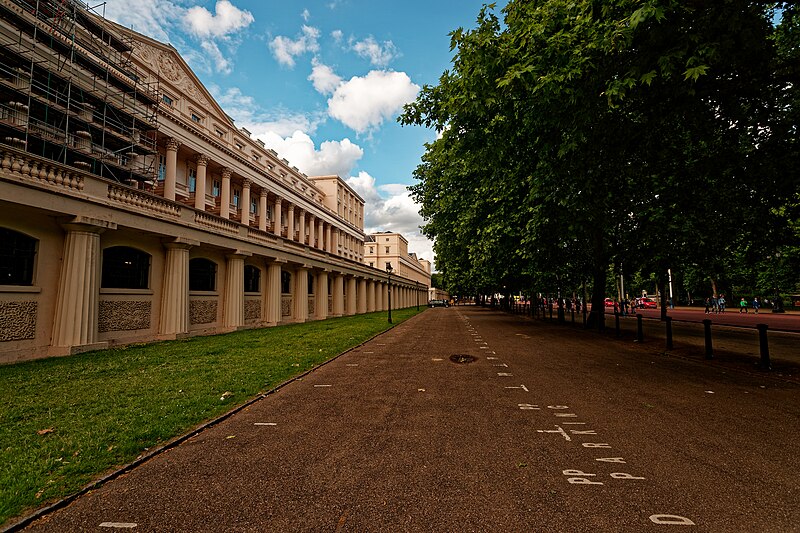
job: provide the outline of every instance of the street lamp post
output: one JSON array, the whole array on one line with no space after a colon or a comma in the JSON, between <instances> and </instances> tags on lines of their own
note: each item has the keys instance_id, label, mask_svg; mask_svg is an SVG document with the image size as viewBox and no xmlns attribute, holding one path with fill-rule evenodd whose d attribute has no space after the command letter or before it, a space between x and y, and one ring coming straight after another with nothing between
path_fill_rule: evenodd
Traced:
<instances>
[{"instance_id":1,"label":"street lamp post","mask_svg":"<svg viewBox=\"0 0 800 533\"><path fill-rule=\"evenodd\" d=\"M391 285L391 281L392 267L390 263L387 262L386 269L388 276L388 290L387 288L388 294L388 323L392 324L392 317L391 313L392 309L391 298L392 292Z\"/></svg>"}]
</instances>

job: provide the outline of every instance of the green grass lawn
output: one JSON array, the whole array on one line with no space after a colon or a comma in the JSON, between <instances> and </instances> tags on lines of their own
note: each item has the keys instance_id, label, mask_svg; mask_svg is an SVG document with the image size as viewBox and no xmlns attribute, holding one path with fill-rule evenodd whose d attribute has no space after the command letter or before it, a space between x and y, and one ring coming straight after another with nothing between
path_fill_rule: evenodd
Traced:
<instances>
[{"instance_id":1,"label":"green grass lawn","mask_svg":"<svg viewBox=\"0 0 800 533\"><path fill-rule=\"evenodd\" d=\"M75 492L103 473L130 462L150 448L166 442L301 373L365 341L388 327L385 312L314 322L91 352L79 355L0 366L0 524L27 511ZM416 314L415 309L392 311L396 324Z\"/></svg>"}]
</instances>

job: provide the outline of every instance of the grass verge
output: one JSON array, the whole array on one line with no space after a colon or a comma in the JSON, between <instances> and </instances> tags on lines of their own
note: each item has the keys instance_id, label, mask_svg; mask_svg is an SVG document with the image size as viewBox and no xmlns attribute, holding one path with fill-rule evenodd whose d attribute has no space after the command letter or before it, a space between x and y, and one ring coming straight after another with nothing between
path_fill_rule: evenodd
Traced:
<instances>
[{"instance_id":1,"label":"grass verge","mask_svg":"<svg viewBox=\"0 0 800 533\"><path fill-rule=\"evenodd\" d=\"M388 328L384 312L314 322L91 352L79 355L0 366L0 525L27 511L76 492L103 473L133 461L146 450L166 442L301 373L361 343ZM396 324L418 313L414 309L392 311Z\"/></svg>"}]
</instances>

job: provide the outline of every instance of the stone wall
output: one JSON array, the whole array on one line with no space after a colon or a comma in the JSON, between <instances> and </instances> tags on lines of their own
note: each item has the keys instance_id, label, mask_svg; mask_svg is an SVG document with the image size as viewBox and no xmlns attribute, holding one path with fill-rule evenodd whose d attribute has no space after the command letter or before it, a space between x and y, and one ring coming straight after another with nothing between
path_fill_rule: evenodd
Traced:
<instances>
[{"instance_id":1,"label":"stone wall","mask_svg":"<svg viewBox=\"0 0 800 533\"><path fill-rule=\"evenodd\" d=\"M217 319L217 310L218 304L216 300L194 300L190 302L190 324L207 324L215 322Z\"/></svg>"},{"instance_id":2,"label":"stone wall","mask_svg":"<svg viewBox=\"0 0 800 533\"><path fill-rule=\"evenodd\" d=\"M120 301L106 300L99 302L98 333L113 331L126 331L144 329L149 329L151 325L151 301Z\"/></svg>"},{"instance_id":3,"label":"stone wall","mask_svg":"<svg viewBox=\"0 0 800 533\"><path fill-rule=\"evenodd\" d=\"M245 320L259 320L261 317L261 301L257 299L245 300L245 306L244 310L245 316Z\"/></svg>"},{"instance_id":4,"label":"stone wall","mask_svg":"<svg viewBox=\"0 0 800 533\"><path fill-rule=\"evenodd\" d=\"M17 301L13 302L0 302L0 342L34 339L36 335L36 326L37 302L33 301Z\"/></svg>"}]
</instances>

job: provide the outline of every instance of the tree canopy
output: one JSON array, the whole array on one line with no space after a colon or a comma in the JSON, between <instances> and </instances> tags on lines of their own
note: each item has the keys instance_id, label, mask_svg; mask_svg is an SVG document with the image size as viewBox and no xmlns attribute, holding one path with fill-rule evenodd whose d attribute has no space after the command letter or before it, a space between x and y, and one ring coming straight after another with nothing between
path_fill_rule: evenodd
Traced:
<instances>
[{"instance_id":1,"label":"tree canopy","mask_svg":"<svg viewBox=\"0 0 800 533\"><path fill-rule=\"evenodd\" d=\"M603 309L609 266L663 273L669 268L689 263L712 279L721 274L730 255L762 257L799 237L788 221L798 219L798 70L800 51L797 8L789 3L725 0L718 2L663 0L511 0L498 16L493 5L483 6L474 29L452 31L453 68L443 73L437 86L425 86L415 102L406 106L400 122L437 128L440 138L427 145L411 193L421 205L425 234L434 239L438 266L451 292L572 289L588 278L591 284L593 309Z\"/></svg>"}]
</instances>

